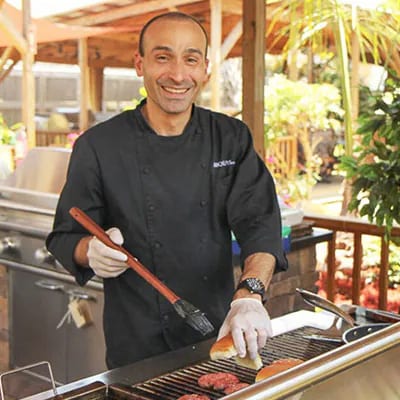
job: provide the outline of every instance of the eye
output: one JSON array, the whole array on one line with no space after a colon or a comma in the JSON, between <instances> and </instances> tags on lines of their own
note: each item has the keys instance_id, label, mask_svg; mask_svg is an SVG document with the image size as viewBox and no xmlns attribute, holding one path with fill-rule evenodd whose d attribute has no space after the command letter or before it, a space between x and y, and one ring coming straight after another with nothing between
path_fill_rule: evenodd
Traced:
<instances>
[{"instance_id":1,"label":"eye","mask_svg":"<svg viewBox=\"0 0 400 400\"><path fill-rule=\"evenodd\" d=\"M156 55L155 59L160 62L164 62L168 61L169 57L167 55L163 54L158 54L160 55Z\"/></svg>"},{"instance_id":2,"label":"eye","mask_svg":"<svg viewBox=\"0 0 400 400\"><path fill-rule=\"evenodd\" d=\"M188 64L194 65L198 63L199 61L198 57L190 56L189 58L188 56L186 60Z\"/></svg>"}]
</instances>

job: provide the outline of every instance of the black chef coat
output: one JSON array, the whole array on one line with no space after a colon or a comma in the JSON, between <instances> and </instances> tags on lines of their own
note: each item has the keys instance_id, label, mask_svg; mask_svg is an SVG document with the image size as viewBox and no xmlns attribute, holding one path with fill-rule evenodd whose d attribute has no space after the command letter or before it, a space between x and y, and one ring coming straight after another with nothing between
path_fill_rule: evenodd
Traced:
<instances>
[{"instance_id":1,"label":"black chef coat","mask_svg":"<svg viewBox=\"0 0 400 400\"><path fill-rule=\"evenodd\" d=\"M80 207L103 228L118 227L124 238L124 247L136 257L152 272L182 298L204 311L217 330L225 318L234 290L231 245L231 229L242 248L242 259L255 252L267 252L273 254L277 261L276 271L286 269L287 263L282 248L280 214L273 181L269 172L254 150L249 130L243 122L227 116L194 106L191 118L181 135L172 137L159 136L147 124L140 111L143 103L136 109L124 112L88 130L76 142L71 156L66 182L59 199L53 229L47 239L47 247L82 286L93 276L93 270L78 266L73 259L74 249L80 239L88 234L67 213L72 206ZM200 341L204 338L177 315L168 301L132 270L128 269L117 278L104 279L105 304L103 321L107 352L107 366L113 368Z\"/></svg>"}]
</instances>

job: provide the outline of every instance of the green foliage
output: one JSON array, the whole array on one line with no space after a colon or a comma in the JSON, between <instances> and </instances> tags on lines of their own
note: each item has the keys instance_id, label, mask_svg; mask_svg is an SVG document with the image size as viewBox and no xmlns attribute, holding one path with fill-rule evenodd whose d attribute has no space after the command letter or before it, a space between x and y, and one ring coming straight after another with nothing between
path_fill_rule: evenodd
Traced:
<instances>
[{"instance_id":1,"label":"green foliage","mask_svg":"<svg viewBox=\"0 0 400 400\"><path fill-rule=\"evenodd\" d=\"M301 145L304 153L305 164L299 167L295 176L290 176L274 174L278 192L290 204L309 197L310 191L319 178L319 171L321 160L312 152L319 141L314 139L312 132L316 130L327 130L332 129L336 132L340 131L343 112L340 106L341 98L338 88L330 84L311 84L301 81L292 81L279 73L269 78L266 89L265 102L265 135L266 149L273 144L275 139L284 136L294 136ZM278 158L268 157L266 161L273 171L275 163L280 167Z\"/></svg>"},{"instance_id":2,"label":"green foliage","mask_svg":"<svg viewBox=\"0 0 400 400\"><path fill-rule=\"evenodd\" d=\"M363 263L366 269L369 269L370 271L374 271L374 267L380 266L381 246L381 241L379 237L373 236L363 236L364 261ZM391 242L389 245L389 269L388 273L389 285L392 288L400 288L400 248ZM378 279L374 272L373 275L369 277L370 281L373 281Z\"/></svg>"},{"instance_id":3,"label":"green foliage","mask_svg":"<svg viewBox=\"0 0 400 400\"><path fill-rule=\"evenodd\" d=\"M8 126L1 113L0 114L0 144L5 145L15 145L16 137L15 131L11 128L13 127L8 127Z\"/></svg>"},{"instance_id":4,"label":"green foliage","mask_svg":"<svg viewBox=\"0 0 400 400\"><path fill-rule=\"evenodd\" d=\"M135 98L131 100L131 104L129 104L123 108L123 111L130 110L134 109L139 105L143 98L147 97L147 93L145 88L143 87L142 86L139 90L141 97L142 98L138 99Z\"/></svg>"},{"instance_id":5,"label":"green foliage","mask_svg":"<svg viewBox=\"0 0 400 400\"><path fill-rule=\"evenodd\" d=\"M390 86L388 91L382 94L373 95L373 106L360 117L360 126L357 132L360 136L360 143L355 149L354 155L341 157L341 166L346 172L348 177L352 182L352 196L349 205L349 211L357 210L361 216L367 216L369 221L386 228L386 237L390 239L390 232L394 223L400 224L400 90Z\"/></svg>"},{"instance_id":6,"label":"green foliage","mask_svg":"<svg viewBox=\"0 0 400 400\"><path fill-rule=\"evenodd\" d=\"M280 136L284 136L300 129L306 129L310 128L321 129L328 129L332 128L336 130L340 129L340 124L339 120L343 115L343 111L340 106L341 98L339 91L335 86L326 83L322 84L309 84L302 81L292 81L288 79L283 75L277 74L269 79L266 90L265 103L266 116L265 119L265 131L267 140L271 140Z\"/></svg>"}]
</instances>

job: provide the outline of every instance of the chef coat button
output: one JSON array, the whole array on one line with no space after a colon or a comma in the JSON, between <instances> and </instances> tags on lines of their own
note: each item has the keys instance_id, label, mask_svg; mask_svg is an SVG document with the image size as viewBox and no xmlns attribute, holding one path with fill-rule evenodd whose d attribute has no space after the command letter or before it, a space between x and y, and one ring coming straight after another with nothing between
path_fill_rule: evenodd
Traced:
<instances>
[{"instance_id":1,"label":"chef coat button","mask_svg":"<svg viewBox=\"0 0 400 400\"><path fill-rule=\"evenodd\" d=\"M169 316L167 315L163 315L163 319L164 321L168 321L169 320Z\"/></svg>"},{"instance_id":2,"label":"chef coat button","mask_svg":"<svg viewBox=\"0 0 400 400\"><path fill-rule=\"evenodd\" d=\"M200 202L200 206L203 207L207 204L207 201L205 200L201 200Z\"/></svg>"},{"instance_id":3,"label":"chef coat button","mask_svg":"<svg viewBox=\"0 0 400 400\"><path fill-rule=\"evenodd\" d=\"M155 206L153 205L149 205L148 207L149 211L154 211L155 210Z\"/></svg>"},{"instance_id":4,"label":"chef coat button","mask_svg":"<svg viewBox=\"0 0 400 400\"><path fill-rule=\"evenodd\" d=\"M154 245L155 248L157 249L161 248L161 243L159 242L155 242Z\"/></svg>"},{"instance_id":5,"label":"chef coat button","mask_svg":"<svg viewBox=\"0 0 400 400\"><path fill-rule=\"evenodd\" d=\"M143 173L145 174L149 174L150 170L148 167L144 167L142 170Z\"/></svg>"},{"instance_id":6,"label":"chef coat button","mask_svg":"<svg viewBox=\"0 0 400 400\"><path fill-rule=\"evenodd\" d=\"M203 280L206 281L208 280L208 276L203 276Z\"/></svg>"},{"instance_id":7,"label":"chef coat button","mask_svg":"<svg viewBox=\"0 0 400 400\"><path fill-rule=\"evenodd\" d=\"M205 162L201 162L200 167L201 165L201 168L205 169L206 167L206 163Z\"/></svg>"}]
</instances>

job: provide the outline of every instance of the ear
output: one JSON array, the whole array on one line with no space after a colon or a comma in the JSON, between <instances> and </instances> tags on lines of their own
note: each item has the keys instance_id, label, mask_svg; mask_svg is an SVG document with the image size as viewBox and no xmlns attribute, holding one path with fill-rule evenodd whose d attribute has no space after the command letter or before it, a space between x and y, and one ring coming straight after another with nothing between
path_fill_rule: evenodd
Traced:
<instances>
[{"instance_id":1,"label":"ear","mask_svg":"<svg viewBox=\"0 0 400 400\"><path fill-rule=\"evenodd\" d=\"M135 52L134 57L134 64L136 71L136 72L139 77L143 76L143 61L142 56L138 53L140 52Z\"/></svg>"},{"instance_id":2,"label":"ear","mask_svg":"<svg viewBox=\"0 0 400 400\"><path fill-rule=\"evenodd\" d=\"M208 72L209 66L209 59L206 58L205 61L205 75L203 80L203 84L205 84L209 81L210 75L209 70Z\"/></svg>"}]
</instances>

